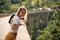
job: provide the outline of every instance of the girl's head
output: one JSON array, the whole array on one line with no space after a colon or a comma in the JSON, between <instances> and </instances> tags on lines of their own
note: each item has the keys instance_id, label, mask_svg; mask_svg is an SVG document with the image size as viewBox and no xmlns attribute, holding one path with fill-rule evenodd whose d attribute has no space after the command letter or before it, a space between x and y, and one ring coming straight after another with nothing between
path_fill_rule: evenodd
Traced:
<instances>
[{"instance_id":1,"label":"girl's head","mask_svg":"<svg viewBox=\"0 0 60 40\"><path fill-rule=\"evenodd\" d=\"M19 7L19 8L16 14L17 14L18 17L23 18L24 18L25 22L27 19L27 9L23 6Z\"/></svg>"},{"instance_id":2,"label":"girl's head","mask_svg":"<svg viewBox=\"0 0 60 40\"><path fill-rule=\"evenodd\" d=\"M26 8L22 6L18 9L17 15L20 17L24 17L24 16L26 13Z\"/></svg>"}]
</instances>

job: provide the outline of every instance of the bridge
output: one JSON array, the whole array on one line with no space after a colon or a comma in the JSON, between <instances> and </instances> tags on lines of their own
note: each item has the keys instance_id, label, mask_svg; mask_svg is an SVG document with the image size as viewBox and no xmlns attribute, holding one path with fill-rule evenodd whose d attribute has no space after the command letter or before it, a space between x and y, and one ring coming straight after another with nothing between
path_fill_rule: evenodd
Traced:
<instances>
[{"instance_id":1,"label":"bridge","mask_svg":"<svg viewBox=\"0 0 60 40\"><path fill-rule=\"evenodd\" d=\"M18 35L16 39L17 40L31 40L32 36L32 30L33 26L35 31L34 32L35 38L38 34L38 28L40 27L41 29L42 24L45 25L49 24L48 23L48 21L49 13L54 11L28 11L28 20L26 24L27 24L27 27L20 27L18 31ZM9 26L8 21L10 16L8 16L6 17L0 18L0 40L5 40L5 38L6 34L9 32L10 26L9 28L10 24ZM28 32L29 30L29 34ZM28 29L28 30L27 31L27 29ZM25 36L24 37L24 35L25 35Z\"/></svg>"},{"instance_id":2,"label":"bridge","mask_svg":"<svg viewBox=\"0 0 60 40\"><path fill-rule=\"evenodd\" d=\"M35 11L28 11L28 15L27 28L28 29L31 39L32 37L32 40L34 40L34 38L35 38L39 35L39 31L37 30L45 28L50 20L51 20L52 15L54 11L50 10L52 11L45 11L47 10L43 11L39 11L37 10ZM32 32L33 29L34 32Z\"/></svg>"}]
</instances>

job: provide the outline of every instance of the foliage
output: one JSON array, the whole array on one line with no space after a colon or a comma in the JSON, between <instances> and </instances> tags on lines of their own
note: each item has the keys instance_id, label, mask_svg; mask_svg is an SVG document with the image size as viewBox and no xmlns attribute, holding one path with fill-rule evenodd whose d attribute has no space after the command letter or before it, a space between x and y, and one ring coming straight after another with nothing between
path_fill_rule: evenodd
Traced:
<instances>
[{"instance_id":1,"label":"foliage","mask_svg":"<svg viewBox=\"0 0 60 40\"><path fill-rule=\"evenodd\" d=\"M40 31L40 35L35 39L38 40L59 40L60 38L60 15L59 17L60 13L59 11L55 11L57 12L54 12L52 17L54 18L49 22L49 23L46 28Z\"/></svg>"},{"instance_id":2,"label":"foliage","mask_svg":"<svg viewBox=\"0 0 60 40\"><path fill-rule=\"evenodd\" d=\"M18 8L14 6L15 8L12 7L12 8L10 8L11 9L7 8L7 7L11 7L13 3L14 5L21 6L21 5L25 6L27 9L39 8L42 7L43 8L43 7L57 7L57 6L60 6L59 0L0 0L0 12L4 13L3 12L12 12L13 9L16 9L13 12L15 12ZM10 9L7 11L7 9ZM51 4L53 4L51 5ZM19 4L19 5L18 5ZM2 8L3 8L3 9ZM7 8L7 9L6 8Z\"/></svg>"},{"instance_id":3,"label":"foliage","mask_svg":"<svg viewBox=\"0 0 60 40\"><path fill-rule=\"evenodd\" d=\"M19 6L23 5L24 6L28 9L38 8L43 7L41 8L46 7L51 7L49 8L54 7L60 6L60 1L56 0L15 0L17 1L13 0L0 0L0 13L7 13L12 12L16 12ZM37 30L39 30L39 33L37 37L35 37L34 30L35 32L35 28L33 26L32 29L31 34L32 32L31 36L32 34L32 39L35 40L59 40L60 38L60 12L59 11L55 11L51 17L52 17L52 18L48 24L46 28L42 29L41 28ZM43 21L41 20L40 20L41 22ZM40 27L39 25L38 29ZM41 25L41 24L40 23L40 25ZM30 32L30 29L29 30Z\"/></svg>"}]
</instances>

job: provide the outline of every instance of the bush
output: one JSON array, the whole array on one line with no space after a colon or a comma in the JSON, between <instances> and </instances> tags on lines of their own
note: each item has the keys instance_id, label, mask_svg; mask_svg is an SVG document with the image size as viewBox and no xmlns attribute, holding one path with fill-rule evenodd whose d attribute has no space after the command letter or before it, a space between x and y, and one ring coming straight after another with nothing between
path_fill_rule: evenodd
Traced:
<instances>
[{"instance_id":1,"label":"bush","mask_svg":"<svg viewBox=\"0 0 60 40\"><path fill-rule=\"evenodd\" d=\"M0 9L0 13L4 13L9 12L10 8L10 4L8 3L6 3L0 7L1 11Z\"/></svg>"},{"instance_id":2,"label":"bush","mask_svg":"<svg viewBox=\"0 0 60 40\"><path fill-rule=\"evenodd\" d=\"M37 40L59 40L60 38L60 15L59 17L60 13L59 11L57 11L53 13L53 20L51 20L45 29L40 31L40 35L35 39Z\"/></svg>"}]
</instances>

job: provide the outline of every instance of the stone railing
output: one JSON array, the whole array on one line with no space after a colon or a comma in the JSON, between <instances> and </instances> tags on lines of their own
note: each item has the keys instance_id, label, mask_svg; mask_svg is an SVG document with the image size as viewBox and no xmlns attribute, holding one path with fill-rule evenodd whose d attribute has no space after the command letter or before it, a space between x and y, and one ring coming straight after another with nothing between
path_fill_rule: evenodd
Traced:
<instances>
[{"instance_id":1,"label":"stone railing","mask_svg":"<svg viewBox=\"0 0 60 40\"><path fill-rule=\"evenodd\" d=\"M38 29L43 29L48 23L49 14L54 11L29 11L28 14L28 19L27 24L27 28L31 36L32 34L32 30L34 30L34 35L37 36L38 34Z\"/></svg>"},{"instance_id":2,"label":"stone railing","mask_svg":"<svg viewBox=\"0 0 60 40\"><path fill-rule=\"evenodd\" d=\"M11 14L0 14L0 18L1 17L9 16Z\"/></svg>"}]
</instances>

